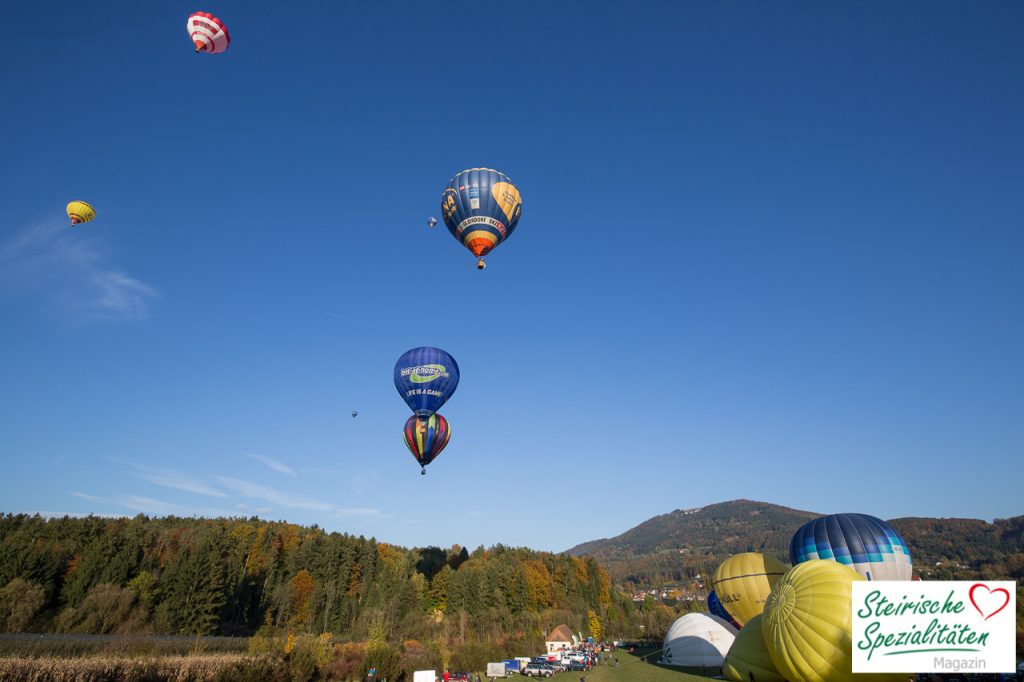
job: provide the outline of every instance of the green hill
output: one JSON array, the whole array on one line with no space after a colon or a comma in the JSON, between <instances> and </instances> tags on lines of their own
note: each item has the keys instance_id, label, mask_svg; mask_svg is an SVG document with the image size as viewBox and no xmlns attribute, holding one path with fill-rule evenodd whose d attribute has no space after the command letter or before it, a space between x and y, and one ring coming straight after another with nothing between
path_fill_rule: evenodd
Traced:
<instances>
[{"instance_id":1,"label":"green hill","mask_svg":"<svg viewBox=\"0 0 1024 682\"><path fill-rule=\"evenodd\" d=\"M787 562L789 541L798 526L822 514L749 500L736 500L656 516L613 538L585 542L566 551L572 556L592 556L600 562L616 585L631 588L685 584L700 575L708 575L723 560L733 554L749 551L765 552ZM908 543L917 573L926 578L1024 577L1024 515L991 523L976 519L903 518L889 521Z\"/></svg>"}]
</instances>

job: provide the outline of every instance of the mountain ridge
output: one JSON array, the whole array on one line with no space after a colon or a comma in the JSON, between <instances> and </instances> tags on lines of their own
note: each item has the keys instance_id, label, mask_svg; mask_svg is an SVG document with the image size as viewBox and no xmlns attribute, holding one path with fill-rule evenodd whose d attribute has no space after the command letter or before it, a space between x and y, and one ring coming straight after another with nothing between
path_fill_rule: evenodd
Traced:
<instances>
[{"instance_id":1,"label":"mountain ridge","mask_svg":"<svg viewBox=\"0 0 1024 682\"><path fill-rule=\"evenodd\" d=\"M613 537L586 541L564 551L571 556L596 558L616 584L631 588L683 583L708 574L729 555L747 551L762 551L788 563L788 546L793 533L804 523L824 514L755 500L737 499L657 515ZM1024 562L1024 515L991 521L967 518L904 517L887 520L906 540L914 560L916 573L935 578L976 573L986 566L993 568L1001 566L1016 578L1018 561Z\"/></svg>"}]
</instances>

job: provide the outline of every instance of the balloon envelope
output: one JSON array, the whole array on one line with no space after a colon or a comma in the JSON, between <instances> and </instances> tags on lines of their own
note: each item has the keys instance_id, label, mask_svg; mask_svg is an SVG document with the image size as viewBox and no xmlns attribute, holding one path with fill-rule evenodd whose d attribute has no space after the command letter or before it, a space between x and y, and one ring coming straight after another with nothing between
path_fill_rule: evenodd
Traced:
<instances>
[{"instance_id":1,"label":"balloon envelope","mask_svg":"<svg viewBox=\"0 0 1024 682\"><path fill-rule=\"evenodd\" d=\"M728 622L736 628L739 629L740 625L734 621L732 617L728 613L719 600L715 591L711 590L708 595L707 600L708 609L710 613Z\"/></svg>"},{"instance_id":2,"label":"balloon envelope","mask_svg":"<svg viewBox=\"0 0 1024 682\"><path fill-rule=\"evenodd\" d=\"M441 415L436 413L424 420L414 416L409 417L405 423L404 434L405 444L419 464L424 467L434 460L444 449L450 440L451 432L447 420Z\"/></svg>"},{"instance_id":3,"label":"balloon envelope","mask_svg":"<svg viewBox=\"0 0 1024 682\"><path fill-rule=\"evenodd\" d=\"M785 682L773 663L763 638L762 628L763 614L751 618L739 632L729 650L722 667L724 677L735 682Z\"/></svg>"},{"instance_id":4,"label":"balloon envelope","mask_svg":"<svg viewBox=\"0 0 1024 682\"><path fill-rule=\"evenodd\" d=\"M197 52L206 52L212 54L224 52L230 44L230 39L226 25L214 15L204 12L195 12L187 18L187 30Z\"/></svg>"},{"instance_id":5,"label":"balloon envelope","mask_svg":"<svg viewBox=\"0 0 1024 682\"><path fill-rule=\"evenodd\" d=\"M481 168L472 168L459 173L452 178L443 192L441 206L444 221L450 233L477 257L485 256L498 245L510 236L517 226L520 217L522 204L520 193L507 176L496 170Z\"/></svg>"},{"instance_id":6,"label":"balloon envelope","mask_svg":"<svg viewBox=\"0 0 1024 682\"><path fill-rule=\"evenodd\" d=\"M667 665L687 667L721 667L724 658L736 636L736 629L726 621L714 615L702 613L689 613L677 619L670 628L664 639L662 663Z\"/></svg>"},{"instance_id":7,"label":"balloon envelope","mask_svg":"<svg viewBox=\"0 0 1024 682\"><path fill-rule=\"evenodd\" d=\"M765 606L762 627L765 645L778 672L789 682L862 682L866 680L906 680L908 676L852 674L852 582L866 579L851 568L831 560L808 560L793 567L775 584Z\"/></svg>"},{"instance_id":8,"label":"balloon envelope","mask_svg":"<svg viewBox=\"0 0 1024 682\"><path fill-rule=\"evenodd\" d=\"M399 393L416 416L426 418L438 410L451 396L456 390L459 380L459 368L453 357L443 350L432 347L418 347L408 351L399 358L394 369L394 383Z\"/></svg>"},{"instance_id":9,"label":"balloon envelope","mask_svg":"<svg viewBox=\"0 0 1024 682\"><path fill-rule=\"evenodd\" d=\"M754 616L762 612L764 605L772 586L786 571L788 567L780 561L756 552L749 552L733 556L725 560L717 569L712 580L712 586L719 600L730 616L742 626Z\"/></svg>"},{"instance_id":10,"label":"balloon envelope","mask_svg":"<svg viewBox=\"0 0 1024 682\"><path fill-rule=\"evenodd\" d=\"M68 203L66 209L67 214L70 220L72 225L89 222L94 219L96 214L94 208L89 204L83 201L76 200Z\"/></svg>"},{"instance_id":11,"label":"balloon envelope","mask_svg":"<svg viewBox=\"0 0 1024 682\"><path fill-rule=\"evenodd\" d=\"M806 523L797 530L790 543L790 559L794 565L812 559L829 559L851 567L868 580L911 580L912 566L910 553L904 540L890 525L878 518L864 514L847 513L824 516Z\"/></svg>"}]
</instances>

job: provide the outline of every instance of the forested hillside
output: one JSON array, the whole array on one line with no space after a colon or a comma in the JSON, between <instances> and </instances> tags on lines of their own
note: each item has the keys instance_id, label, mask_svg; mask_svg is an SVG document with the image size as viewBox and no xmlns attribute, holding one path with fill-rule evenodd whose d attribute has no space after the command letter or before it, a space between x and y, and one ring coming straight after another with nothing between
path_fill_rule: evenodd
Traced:
<instances>
[{"instance_id":1,"label":"forested hillside","mask_svg":"<svg viewBox=\"0 0 1024 682\"><path fill-rule=\"evenodd\" d=\"M723 560L733 554L749 551L764 552L788 563L788 546L794 532L805 522L822 515L761 502L739 500L711 505L699 509L679 510L655 517L613 538L584 543L568 550L573 556L593 556L607 570L614 584L630 589L685 583L697 575L708 575ZM916 573L924 578L1024 577L1024 515L990 523L976 519L947 519L913 518L894 519L889 522L904 538L911 552Z\"/></svg>"},{"instance_id":2,"label":"forested hillside","mask_svg":"<svg viewBox=\"0 0 1024 682\"><path fill-rule=\"evenodd\" d=\"M598 559L616 584L630 589L684 583L694 576L709 574L724 559L733 554L750 551L764 552L785 560L787 556L789 539L798 527L819 514L756 501L738 500L695 509L679 510L654 517L612 539L588 542L569 549L567 553L576 556L592 556Z\"/></svg>"},{"instance_id":3,"label":"forested hillside","mask_svg":"<svg viewBox=\"0 0 1024 682\"><path fill-rule=\"evenodd\" d=\"M542 650L542 632L564 622L574 630L601 636L603 629L626 628L637 613L631 602L613 592L610 580L595 560L505 547L404 549L367 539L288 524L251 519L112 518L44 519L37 516L7 515L0 518L0 629L8 631L45 631L91 633L140 633L249 635L256 632L329 633L344 640L401 643L417 640L437 656L462 654L480 658Z\"/></svg>"}]
</instances>

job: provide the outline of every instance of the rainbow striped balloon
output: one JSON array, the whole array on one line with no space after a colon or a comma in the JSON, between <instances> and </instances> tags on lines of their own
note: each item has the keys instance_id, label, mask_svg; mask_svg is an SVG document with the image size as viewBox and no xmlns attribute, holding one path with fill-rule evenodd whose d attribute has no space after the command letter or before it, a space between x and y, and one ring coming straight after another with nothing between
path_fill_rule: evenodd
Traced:
<instances>
[{"instance_id":1,"label":"rainbow striped balloon","mask_svg":"<svg viewBox=\"0 0 1024 682\"><path fill-rule=\"evenodd\" d=\"M451 433L448 421L440 414L435 413L425 419L415 416L409 417L405 423L404 434L405 444L421 467L421 474L426 474L426 466L432 462L446 447L451 437Z\"/></svg>"}]
</instances>

